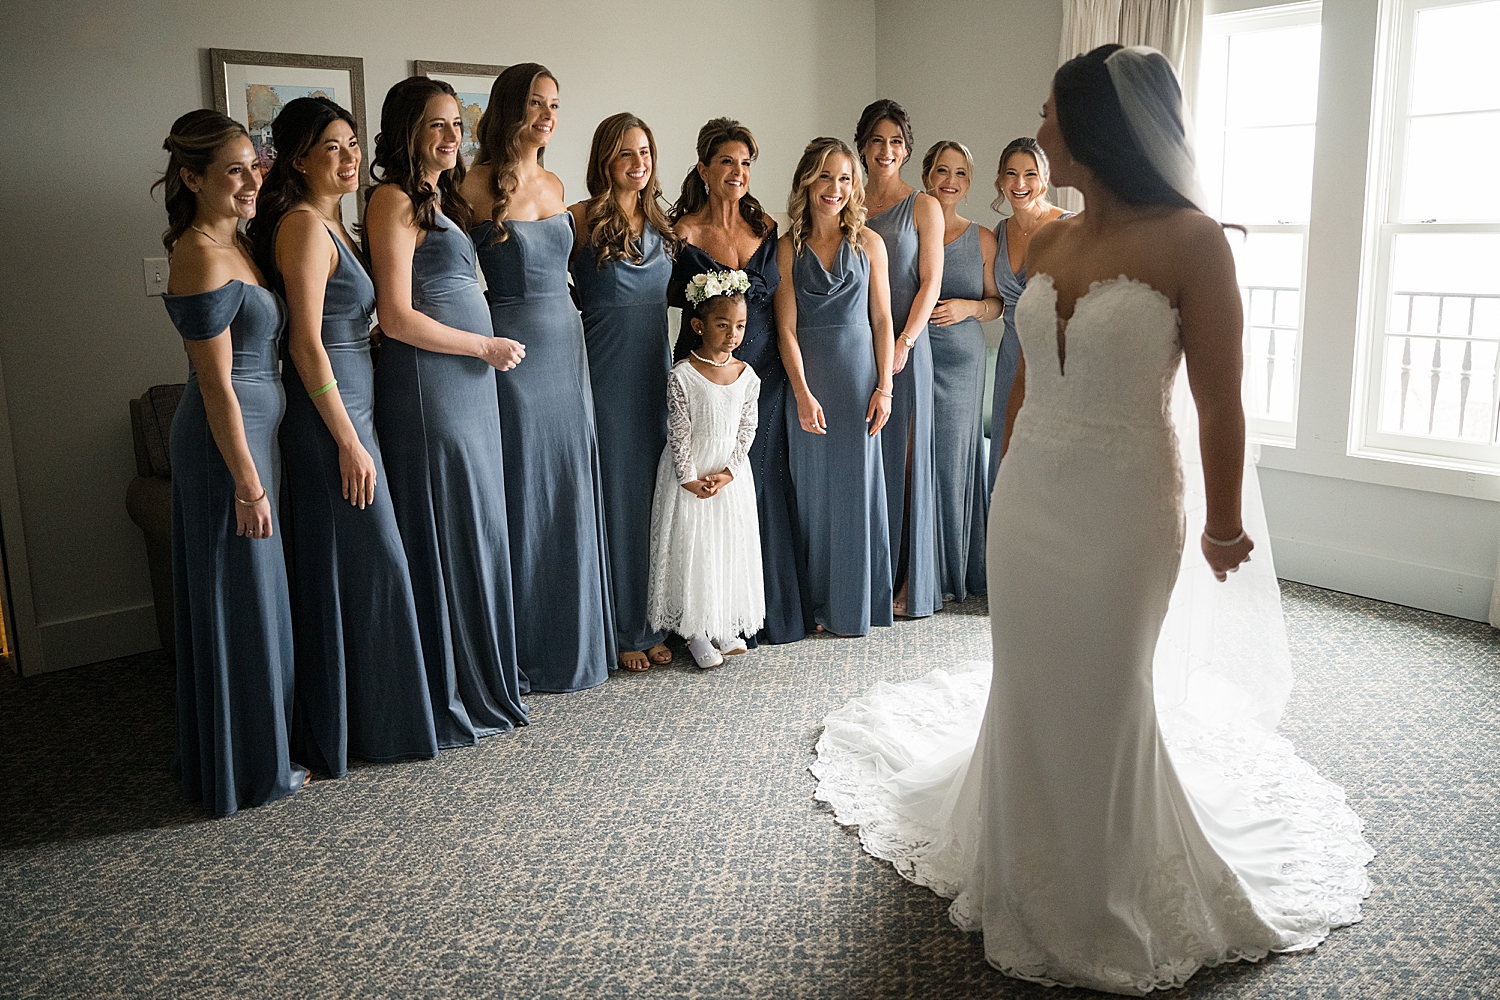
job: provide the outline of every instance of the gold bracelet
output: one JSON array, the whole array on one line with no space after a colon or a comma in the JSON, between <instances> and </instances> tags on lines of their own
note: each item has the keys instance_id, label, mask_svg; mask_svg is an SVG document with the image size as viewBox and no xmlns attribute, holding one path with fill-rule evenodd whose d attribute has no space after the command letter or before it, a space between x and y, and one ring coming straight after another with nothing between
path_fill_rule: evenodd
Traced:
<instances>
[{"instance_id":1,"label":"gold bracelet","mask_svg":"<svg viewBox=\"0 0 1500 1000\"><path fill-rule=\"evenodd\" d=\"M873 390L877 393L885 396L889 398L893 398L893 392L882 389L878 386Z\"/></svg>"},{"instance_id":2,"label":"gold bracelet","mask_svg":"<svg viewBox=\"0 0 1500 1000\"><path fill-rule=\"evenodd\" d=\"M266 499L267 491L264 485L261 494L254 499L249 501L241 499L236 492L235 497L236 503L247 506L253 506Z\"/></svg>"}]
</instances>

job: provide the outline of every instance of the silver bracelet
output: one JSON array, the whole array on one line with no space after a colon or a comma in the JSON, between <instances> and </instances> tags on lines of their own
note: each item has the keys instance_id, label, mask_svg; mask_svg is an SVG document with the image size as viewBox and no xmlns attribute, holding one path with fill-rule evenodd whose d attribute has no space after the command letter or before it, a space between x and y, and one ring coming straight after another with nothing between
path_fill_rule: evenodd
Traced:
<instances>
[{"instance_id":1,"label":"silver bracelet","mask_svg":"<svg viewBox=\"0 0 1500 1000\"><path fill-rule=\"evenodd\" d=\"M1202 537L1208 542L1213 545L1221 547L1232 547L1244 540L1246 535L1243 529L1233 538L1227 541L1217 539L1208 534L1206 530L1203 533Z\"/></svg>"}]
</instances>

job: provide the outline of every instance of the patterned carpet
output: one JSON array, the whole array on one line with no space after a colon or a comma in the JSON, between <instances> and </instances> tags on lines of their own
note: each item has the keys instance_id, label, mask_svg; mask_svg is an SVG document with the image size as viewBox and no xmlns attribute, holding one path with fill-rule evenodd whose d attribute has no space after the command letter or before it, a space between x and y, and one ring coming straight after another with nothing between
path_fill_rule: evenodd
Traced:
<instances>
[{"instance_id":1,"label":"patterned carpet","mask_svg":"<svg viewBox=\"0 0 1500 1000\"><path fill-rule=\"evenodd\" d=\"M874 861L812 801L806 768L822 714L876 681L912 678L934 665L989 655L983 605L972 601L922 622L905 622L860 641L820 638L741 656L711 675L693 672L687 659L577 695L532 697L533 726L426 763L356 768L345 781L320 781L282 803L214 821L184 803L168 772L172 733L172 669L157 653L32 679L0 678L0 747L8 771L0 795L0 997L129 998L852 998L1069 997L1006 978L984 965L979 941L947 923L944 902ZM1194 998L1462 998L1500 995L1500 633L1478 624L1289 584L1283 590L1298 681L1282 729L1305 757L1345 787L1378 853L1364 923L1338 931L1315 953L1205 971L1183 993Z\"/></svg>"}]
</instances>

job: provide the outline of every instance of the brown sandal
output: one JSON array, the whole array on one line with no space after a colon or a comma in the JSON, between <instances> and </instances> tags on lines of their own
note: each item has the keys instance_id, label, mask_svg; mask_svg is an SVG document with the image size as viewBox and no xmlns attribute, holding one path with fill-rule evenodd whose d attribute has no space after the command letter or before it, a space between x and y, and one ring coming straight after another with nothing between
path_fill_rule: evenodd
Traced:
<instances>
[{"instance_id":1,"label":"brown sandal","mask_svg":"<svg viewBox=\"0 0 1500 1000\"><path fill-rule=\"evenodd\" d=\"M638 673L650 671L651 659L646 653L639 651L624 651L619 654L619 668L629 672Z\"/></svg>"}]
</instances>

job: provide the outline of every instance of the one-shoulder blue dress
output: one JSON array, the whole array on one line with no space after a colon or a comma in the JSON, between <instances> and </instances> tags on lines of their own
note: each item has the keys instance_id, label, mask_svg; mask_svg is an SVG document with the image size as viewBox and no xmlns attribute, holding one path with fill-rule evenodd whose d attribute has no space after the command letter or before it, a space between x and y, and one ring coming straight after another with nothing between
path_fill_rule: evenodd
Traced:
<instances>
[{"instance_id":1,"label":"one-shoulder blue dress","mask_svg":"<svg viewBox=\"0 0 1500 1000\"><path fill-rule=\"evenodd\" d=\"M792 273L797 305L797 334L808 388L824 410L827 434L814 434L801 429L795 404L789 401L785 415L792 477L795 484L802 551L813 618L828 631L846 636L867 634L873 625L892 625L892 581L882 447L883 431L872 436L865 418L878 379L869 314L869 259L865 253L852 250L847 240L842 241L831 269L826 269L810 247L794 258Z\"/></svg>"},{"instance_id":2,"label":"one-shoulder blue dress","mask_svg":"<svg viewBox=\"0 0 1500 1000\"><path fill-rule=\"evenodd\" d=\"M229 330L233 352L231 385L240 408L247 445L270 503L273 536L267 540L237 536L235 483L210 429L196 372L192 368L171 428L174 592L177 674L178 766L187 796L222 815L289 796L305 782L307 770L290 763L288 726L293 711L294 657L287 577L278 514L280 462L276 433L286 405L276 359L285 316L281 301L270 290L236 280L200 294L163 296L167 312L184 340L207 341Z\"/></svg>"},{"instance_id":3,"label":"one-shoulder blue dress","mask_svg":"<svg viewBox=\"0 0 1500 1000\"><path fill-rule=\"evenodd\" d=\"M1019 272L1012 271L1008 249L1006 220L1002 220L995 229L998 245L993 266L997 287L1003 302L1003 333L997 354L992 403L991 430L987 471L987 489L992 492L999 466L1005 431L1008 401L1019 364L1020 345L1015 318L1016 303L1028 283L1024 262ZM1060 216L1058 221L1074 214L1070 212Z\"/></svg>"},{"instance_id":4,"label":"one-shoulder blue dress","mask_svg":"<svg viewBox=\"0 0 1500 1000\"><path fill-rule=\"evenodd\" d=\"M527 710L521 699L513 612L501 437L492 367L478 358L430 352L387 336L381 344L375 375L375 419L397 521L407 555L438 742L441 747L472 745L477 739L527 724ZM478 282L473 245L457 225L439 211L438 229L427 232L412 259L412 307L448 326L471 333L491 335L488 309Z\"/></svg>"},{"instance_id":5,"label":"one-shoulder blue dress","mask_svg":"<svg viewBox=\"0 0 1500 1000\"><path fill-rule=\"evenodd\" d=\"M339 778L346 773L348 757L374 762L436 757L438 750L411 580L374 424L374 374L368 337L376 290L360 258L329 229L340 259L324 293L321 338L345 411L376 467L375 499L361 510L343 498L338 447L308 391L288 352L281 367L288 401L279 436L285 464L284 542L290 568L297 696L292 729L293 747L299 760Z\"/></svg>"},{"instance_id":6,"label":"one-shoulder blue dress","mask_svg":"<svg viewBox=\"0 0 1500 1000\"><path fill-rule=\"evenodd\" d=\"M514 339L526 346L526 356L514 370L496 373L500 417L505 443L505 476L518 630L517 647L523 677L532 691L572 692L602 684L617 661L607 550L605 510L591 387L581 319L568 291L568 260L574 244L573 215L566 211L545 220L505 222L506 240L496 240L493 223L487 220L471 230L487 283L491 319L496 335Z\"/></svg>"},{"instance_id":7,"label":"one-shoulder blue dress","mask_svg":"<svg viewBox=\"0 0 1500 1000\"><path fill-rule=\"evenodd\" d=\"M947 326L929 325L934 383L934 463L936 482L936 525L940 588L944 596L962 600L969 595L987 592L985 555L988 496L983 431L986 348L981 322L971 317ZM978 223L972 223L959 237L946 245L941 299L981 300L984 295L982 250Z\"/></svg>"},{"instance_id":8,"label":"one-shoulder blue dress","mask_svg":"<svg viewBox=\"0 0 1500 1000\"><path fill-rule=\"evenodd\" d=\"M891 416L881 435L894 578L906 578L906 616L924 617L942 609L942 595L938 582L935 509L936 493L933 454L933 366L928 327L911 348L903 370L894 374ZM893 331L900 336L920 287L920 247L913 217L917 191L866 223L883 238L887 252Z\"/></svg>"},{"instance_id":9,"label":"one-shoulder blue dress","mask_svg":"<svg viewBox=\"0 0 1500 1000\"><path fill-rule=\"evenodd\" d=\"M814 628L798 553L797 510L788 457L787 411L796 412L781 355L773 308L774 293L782 279L776 259L777 233L775 223L744 269L751 286L746 294L747 320L744 338L733 355L751 365L762 382L758 400L758 428L748 455L755 482L764 580L765 624L752 641L776 644L802 640ZM693 311L680 291L696 274L730 269L696 246L685 245L678 252L672 279L672 304L683 309L679 338L686 334Z\"/></svg>"},{"instance_id":10,"label":"one-shoulder blue dress","mask_svg":"<svg viewBox=\"0 0 1500 1000\"><path fill-rule=\"evenodd\" d=\"M617 650L645 651L664 641L665 632L651 629L647 621L651 519L657 464L666 444L666 393L671 361L667 316L667 287L674 267L662 235L647 224L638 245L640 261L613 259L599 266L594 245L585 243L570 268L581 312L593 400L608 542Z\"/></svg>"}]
</instances>

